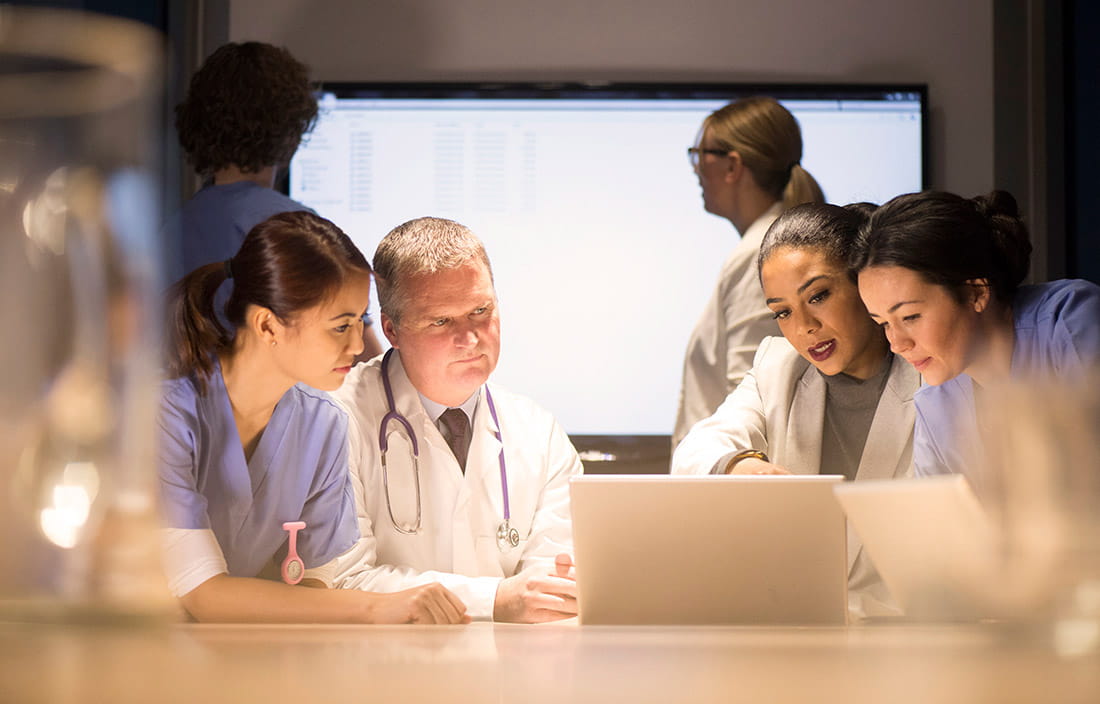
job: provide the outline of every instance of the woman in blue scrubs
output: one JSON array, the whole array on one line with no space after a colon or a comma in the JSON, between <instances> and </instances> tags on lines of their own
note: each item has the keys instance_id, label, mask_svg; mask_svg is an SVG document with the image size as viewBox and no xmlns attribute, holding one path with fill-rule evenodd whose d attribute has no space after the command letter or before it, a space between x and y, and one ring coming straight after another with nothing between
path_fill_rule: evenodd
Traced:
<instances>
[{"instance_id":1,"label":"woman in blue scrubs","mask_svg":"<svg viewBox=\"0 0 1100 704\"><path fill-rule=\"evenodd\" d=\"M170 295L168 369L160 415L160 484L166 520L166 564L171 588L191 616L200 621L452 623L465 621L465 606L441 585L432 584L392 594L331 590L333 561L359 539L346 455L346 417L323 392L338 388L363 347L362 328L369 297L370 266L348 237L330 222L306 211L277 214L253 228L233 259L200 267L176 284ZM232 291L223 311L232 328L224 328L214 310L214 294L227 277L232 279ZM277 580L292 544L305 573L282 570L284 583ZM305 523L292 542L283 523Z\"/></svg>"},{"instance_id":2,"label":"woman in blue scrubs","mask_svg":"<svg viewBox=\"0 0 1100 704\"><path fill-rule=\"evenodd\" d=\"M884 327L892 349L920 371L925 385L915 396L914 469L918 475L964 473L979 485L985 458L979 428L989 409L984 407L984 388L1008 380L1080 380L1100 365L1100 287L1082 280L1060 280L1029 286L1019 286L1028 273L1031 246L1014 197L1000 190L971 200L948 193L931 191L898 196L875 211L865 228L852 264L858 272L859 292L872 317Z\"/></svg>"}]
</instances>

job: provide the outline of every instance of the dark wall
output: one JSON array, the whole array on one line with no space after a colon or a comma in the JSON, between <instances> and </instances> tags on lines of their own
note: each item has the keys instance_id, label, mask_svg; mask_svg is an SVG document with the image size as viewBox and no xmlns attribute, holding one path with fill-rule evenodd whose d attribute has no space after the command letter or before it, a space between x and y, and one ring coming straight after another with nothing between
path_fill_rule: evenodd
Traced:
<instances>
[{"instance_id":1,"label":"dark wall","mask_svg":"<svg viewBox=\"0 0 1100 704\"><path fill-rule=\"evenodd\" d=\"M1100 136L1094 126L1100 106L1100 48L1096 44L1100 22L1100 7L1092 0L994 0L994 186L1014 193L1033 233L1032 278L1036 281L1067 277L1085 278L1100 283L1100 236L1090 207L1100 192L1100 180L1096 166L1100 161Z\"/></svg>"},{"instance_id":2,"label":"dark wall","mask_svg":"<svg viewBox=\"0 0 1100 704\"><path fill-rule=\"evenodd\" d=\"M1096 223L1098 212L1095 204L1100 191L1100 130L1097 125L1100 113L1100 4L1093 0L1069 0L1066 14L1067 120L1067 240L1068 276L1084 278L1100 284L1100 228Z\"/></svg>"},{"instance_id":3,"label":"dark wall","mask_svg":"<svg viewBox=\"0 0 1100 704\"><path fill-rule=\"evenodd\" d=\"M137 20L166 33L168 29L169 4L177 4L165 0L23 0L12 4L17 5L84 10L112 16Z\"/></svg>"}]
</instances>

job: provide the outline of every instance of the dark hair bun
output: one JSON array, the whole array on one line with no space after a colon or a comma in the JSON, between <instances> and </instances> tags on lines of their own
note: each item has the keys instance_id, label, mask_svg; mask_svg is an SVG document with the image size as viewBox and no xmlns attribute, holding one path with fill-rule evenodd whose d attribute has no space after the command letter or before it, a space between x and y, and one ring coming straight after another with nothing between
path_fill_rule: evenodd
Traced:
<instances>
[{"instance_id":1,"label":"dark hair bun","mask_svg":"<svg viewBox=\"0 0 1100 704\"><path fill-rule=\"evenodd\" d=\"M977 196L971 199L980 214L988 218L1003 216L1011 218L1020 218L1017 201L1010 193L1000 190L994 190L985 195Z\"/></svg>"},{"instance_id":2,"label":"dark hair bun","mask_svg":"<svg viewBox=\"0 0 1100 704\"><path fill-rule=\"evenodd\" d=\"M1003 281L1013 289L1028 276L1032 248L1028 228L1021 217L1016 199L1006 191L995 190L985 195L976 197L971 200L979 214L989 223L993 237L994 259L997 268L1002 274Z\"/></svg>"}]
</instances>

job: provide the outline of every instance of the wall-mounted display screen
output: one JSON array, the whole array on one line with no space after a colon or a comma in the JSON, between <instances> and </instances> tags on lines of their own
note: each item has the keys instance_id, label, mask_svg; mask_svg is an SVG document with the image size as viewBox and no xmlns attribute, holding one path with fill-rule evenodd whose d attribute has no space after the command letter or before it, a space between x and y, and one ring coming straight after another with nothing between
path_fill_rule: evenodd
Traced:
<instances>
[{"instance_id":1,"label":"wall-mounted display screen","mask_svg":"<svg viewBox=\"0 0 1100 704\"><path fill-rule=\"evenodd\" d=\"M493 85L407 84L328 84L323 89L319 122L290 165L289 195L342 226L369 258L386 231L423 214L449 217L469 226L483 239L492 261L502 314L502 356L493 380L531 397L552 411L572 435L668 435L673 425L687 338L716 282L720 266L739 238L730 222L704 212L699 185L686 155L706 114L740 96L775 95L798 118L804 138L803 166L817 178L830 202L881 201L925 186L927 97L923 86L657 85Z\"/></svg>"}]
</instances>

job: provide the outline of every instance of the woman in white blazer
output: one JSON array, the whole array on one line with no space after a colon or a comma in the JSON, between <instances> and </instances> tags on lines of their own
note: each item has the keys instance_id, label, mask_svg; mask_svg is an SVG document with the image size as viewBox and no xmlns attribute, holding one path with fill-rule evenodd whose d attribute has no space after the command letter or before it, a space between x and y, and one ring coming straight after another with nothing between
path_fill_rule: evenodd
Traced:
<instances>
[{"instance_id":1,"label":"woman in white blazer","mask_svg":"<svg viewBox=\"0 0 1100 704\"><path fill-rule=\"evenodd\" d=\"M758 264L764 296L785 337L767 338L758 348L752 369L712 416L695 424L673 454L672 473L842 474L851 480L898 478L910 474L914 417L912 397L920 384L920 377L902 358L892 355L882 331L867 314L847 265L848 254L870 206L812 205L797 206L778 218L763 239ZM850 609L857 616L894 611L893 603L852 531L848 548Z\"/></svg>"}]
</instances>

